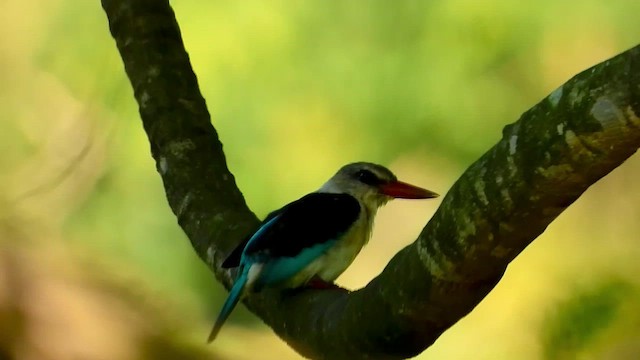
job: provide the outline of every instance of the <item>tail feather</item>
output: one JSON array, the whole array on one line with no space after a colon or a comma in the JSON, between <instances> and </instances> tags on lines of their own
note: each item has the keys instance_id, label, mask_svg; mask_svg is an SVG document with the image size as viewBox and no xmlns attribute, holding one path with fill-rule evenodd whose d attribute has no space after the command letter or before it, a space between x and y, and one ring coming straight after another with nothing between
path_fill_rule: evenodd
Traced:
<instances>
[{"instance_id":1,"label":"tail feather","mask_svg":"<svg viewBox=\"0 0 640 360\"><path fill-rule=\"evenodd\" d=\"M216 338L221 328L226 320L241 298L244 289L247 283L248 277L248 267L242 271L242 272L235 282L219 314L208 338L207 342L210 343Z\"/></svg>"}]
</instances>

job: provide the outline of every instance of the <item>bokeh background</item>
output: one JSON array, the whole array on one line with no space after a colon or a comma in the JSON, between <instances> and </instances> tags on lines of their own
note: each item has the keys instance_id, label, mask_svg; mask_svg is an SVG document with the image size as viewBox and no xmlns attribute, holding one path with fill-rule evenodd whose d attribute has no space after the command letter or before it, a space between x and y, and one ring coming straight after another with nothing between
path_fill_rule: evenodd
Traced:
<instances>
[{"instance_id":1,"label":"bokeh background","mask_svg":"<svg viewBox=\"0 0 640 360\"><path fill-rule=\"evenodd\" d=\"M573 75L640 42L639 0L510 2L498 0L365 1L180 1L173 3L189 54L236 180L254 211L261 216L319 186L342 164L359 159L387 164L403 179L444 194L462 171L500 138L501 129ZM0 302L0 359L298 359L297 355L241 306L212 347L203 343L226 293L196 256L168 208L140 121L132 92L98 1L50 0L28 1L6 0L0 5ZM640 184L640 159L637 155L590 189L513 262L499 286L468 316L460 321L418 358L441 359L640 359ZM440 202L394 201L380 212L372 241L338 283L358 289L379 273L393 254L414 239Z\"/></svg>"}]
</instances>

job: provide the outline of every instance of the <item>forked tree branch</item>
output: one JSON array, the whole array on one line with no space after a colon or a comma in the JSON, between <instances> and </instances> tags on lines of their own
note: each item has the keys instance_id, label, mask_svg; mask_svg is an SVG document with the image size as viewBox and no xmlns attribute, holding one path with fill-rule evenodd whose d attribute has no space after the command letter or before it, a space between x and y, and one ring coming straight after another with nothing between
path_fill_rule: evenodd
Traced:
<instances>
[{"instance_id":1,"label":"forked tree branch","mask_svg":"<svg viewBox=\"0 0 640 360\"><path fill-rule=\"evenodd\" d=\"M384 271L364 288L351 293L329 290L306 290L291 294L265 292L247 299L246 305L297 351L307 357L321 359L398 359L416 355L428 347L447 329L472 310L498 282L510 262L592 184L625 161L640 145L640 47L635 47L574 77L524 114L517 122L504 128L502 139L468 169L454 185L417 240L394 256ZM150 141L152 154L164 183L169 204L196 251L225 286L230 286L231 274L217 267L225 254L259 222L248 208L226 164L224 154L184 48L176 20L167 0L101 0L135 94L144 126Z\"/></svg>"}]
</instances>

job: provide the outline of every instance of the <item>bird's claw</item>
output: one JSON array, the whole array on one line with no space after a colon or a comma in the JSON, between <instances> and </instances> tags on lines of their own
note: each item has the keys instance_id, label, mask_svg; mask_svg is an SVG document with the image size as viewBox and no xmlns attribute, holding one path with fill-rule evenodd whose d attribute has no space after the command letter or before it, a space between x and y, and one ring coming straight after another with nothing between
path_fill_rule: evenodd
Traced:
<instances>
[{"instance_id":1,"label":"bird's claw","mask_svg":"<svg viewBox=\"0 0 640 360\"><path fill-rule=\"evenodd\" d=\"M333 290L339 290L348 291L332 282L328 282L316 276L309 280L305 285L305 287L313 289L322 290L332 289Z\"/></svg>"}]
</instances>

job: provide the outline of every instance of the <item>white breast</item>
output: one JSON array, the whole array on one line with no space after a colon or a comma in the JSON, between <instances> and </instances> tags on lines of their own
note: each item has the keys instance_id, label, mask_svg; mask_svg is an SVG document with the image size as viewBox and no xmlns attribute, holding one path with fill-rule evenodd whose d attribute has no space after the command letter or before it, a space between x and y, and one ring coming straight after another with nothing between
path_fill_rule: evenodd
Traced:
<instances>
[{"instance_id":1,"label":"white breast","mask_svg":"<svg viewBox=\"0 0 640 360\"><path fill-rule=\"evenodd\" d=\"M361 218L337 244L328 250L326 254L319 259L323 263L317 274L322 279L328 282L332 282L348 268L369 239L371 231L371 223Z\"/></svg>"}]
</instances>

